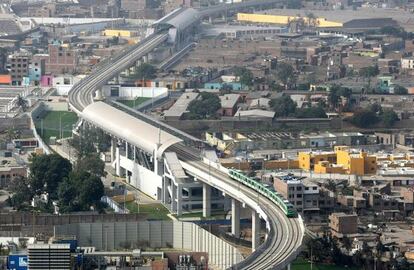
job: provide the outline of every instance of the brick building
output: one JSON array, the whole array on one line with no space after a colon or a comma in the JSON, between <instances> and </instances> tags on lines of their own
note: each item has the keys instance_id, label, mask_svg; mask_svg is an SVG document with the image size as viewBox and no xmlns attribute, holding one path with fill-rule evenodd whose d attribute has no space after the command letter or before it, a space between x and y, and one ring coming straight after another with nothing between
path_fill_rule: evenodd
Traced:
<instances>
[{"instance_id":1,"label":"brick building","mask_svg":"<svg viewBox=\"0 0 414 270\"><path fill-rule=\"evenodd\" d=\"M346 214L341 212L339 213L333 213L329 216L329 220L330 220L329 226L333 235L337 236L341 236L345 234L354 234L358 232L358 216L355 214Z\"/></svg>"},{"instance_id":2,"label":"brick building","mask_svg":"<svg viewBox=\"0 0 414 270\"><path fill-rule=\"evenodd\" d=\"M71 73L75 73L78 63L78 55L76 51L72 49L68 46L57 44L49 44L48 48L49 54L46 63L46 73L54 74Z\"/></svg>"},{"instance_id":3,"label":"brick building","mask_svg":"<svg viewBox=\"0 0 414 270\"><path fill-rule=\"evenodd\" d=\"M218 112L219 115L224 116L234 116L237 110L237 104L239 103L240 99L240 95L238 94L225 94L227 95L220 96L221 106L221 107Z\"/></svg>"},{"instance_id":4,"label":"brick building","mask_svg":"<svg viewBox=\"0 0 414 270\"><path fill-rule=\"evenodd\" d=\"M307 179L301 179L296 177L288 176L283 176L281 177L274 177L273 180L275 190L281 194L285 198L294 205L298 212L310 212L317 213L321 211L328 211L333 208L335 203L333 195L320 189L318 185Z\"/></svg>"},{"instance_id":5,"label":"brick building","mask_svg":"<svg viewBox=\"0 0 414 270\"><path fill-rule=\"evenodd\" d=\"M27 169L17 164L13 159L8 158L4 159L7 160L7 165L0 165L0 188L5 188L9 186L12 180L16 179L18 177L26 177L27 175Z\"/></svg>"},{"instance_id":6,"label":"brick building","mask_svg":"<svg viewBox=\"0 0 414 270\"><path fill-rule=\"evenodd\" d=\"M22 85L24 78L24 77L28 77L29 73L29 65L31 60L31 56L29 53L23 52L17 52L8 56L7 61L6 67L8 70L12 80L12 85Z\"/></svg>"}]
</instances>

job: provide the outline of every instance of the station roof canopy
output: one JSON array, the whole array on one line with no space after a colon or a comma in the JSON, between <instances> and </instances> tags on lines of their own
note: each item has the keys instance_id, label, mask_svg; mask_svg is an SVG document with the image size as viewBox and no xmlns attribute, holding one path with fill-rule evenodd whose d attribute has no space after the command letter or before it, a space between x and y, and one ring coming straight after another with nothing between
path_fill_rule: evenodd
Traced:
<instances>
[{"instance_id":1,"label":"station roof canopy","mask_svg":"<svg viewBox=\"0 0 414 270\"><path fill-rule=\"evenodd\" d=\"M196 22L200 20L200 15L198 11L192 8L181 8L175 10L171 13L153 23L153 25L161 24L165 24L170 25L179 30L183 31Z\"/></svg>"},{"instance_id":2,"label":"station roof canopy","mask_svg":"<svg viewBox=\"0 0 414 270\"><path fill-rule=\"evenodd\" d=\"M82 113L81 117L85 120L120 139L121 139L151 154L155 152L157 157L160 158L166 149L176 143L182 142L181 139L139 119L113 107L103 102L94 102L86 107ZM159 143L158 152L157 150L157 146Z\"/></svg>"}]
</instances>

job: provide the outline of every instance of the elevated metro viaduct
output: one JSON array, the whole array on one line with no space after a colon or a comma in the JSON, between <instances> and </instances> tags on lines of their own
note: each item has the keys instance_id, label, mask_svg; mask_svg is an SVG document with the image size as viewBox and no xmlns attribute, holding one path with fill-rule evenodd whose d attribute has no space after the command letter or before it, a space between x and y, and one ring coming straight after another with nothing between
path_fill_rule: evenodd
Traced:
<instances>
[{"instance_id":1,"label":"elevated metro viaduct","mask_svg":"<svg viewBox=\"0 0 414 270\"><path fill-rule=\"evenodd\" d=\"M172 210L179 214L188 205L183 191L193 188L184 186L189 183L196 183L202 187L202 195L198 199L203 205L203 215L208 216L211 210L211 199L224 204L223 195L231 198L232 212L232 232L235 237L239 237L239 228L240 205L247 206L252 209L253 229L253 236L252 247L256 251L242 262L232 261L231 264L238 269L283 269L294 259L300 250L305 229L301 218L287 218L279 207L265 196L261 196L257 191L239 183L228 176L228 171L215 161L215 157L194 148L199 142L176 130L137 112L126 111L109 105L99 101L94 103L94 98L101 98L99 91L104 84L132 65L141 60L148 60L148 54L161 44L170 38L170 34L163 29L150 35L139 44L126 49L99 64L90 75L75 85L69 93L69 105L83 119L81 124L97 126L112 136L111 154L112 162L118 175L125 175L130 183L156 198L161 198ZM202 18L227 10L237 10L237 4L228 6L224 5L205 10L201 10ZM266 223L267 232L265 242L259 246L258 236L259 218L263 219ZM278 2L278 0L254 0L240 3L240 8L270 3ZM222 194L213 191L218 189Z\"/></svg>"},{"instance_id":2,"label":"elevated metro viaduct","mask_svg":"<svg viewBox=\"0 0 414 270\"><path fill-rule=\"evenodd\" d=\"M86 108L82 113L82 117L88 123L105 131L112 137L110 154L111 158L111 163L117 175L125 177L128 183L136 187L155 199L163 201L172 213L180 215L185 211L190 211L203 208L203 216L208 217L211 211L211 203L225 205L221 193L213 192L213 197L216 201L211 201L211 191L204 185L192 177L186 174L179 161L176 153L170 152L174 150L176 144L185 145L191 144L201 146L199 141L191 142L179 134L173 135L167 132L103 102L95 102ZM212 160L217 159L214 152L208 152ZM145 182L148 178L153 179L149 182ZM200 204L204 207L196 207ZM201 152L197 153L201 156Z\"/></svg>"},{"instance_id":3,"label":"elevated metro viaduct","mask_svg":"<svg viewBox=\"0 0 414 270\"><path fill-rule=\"evenodd\" d=\"M117 175L126 177L129 184L134 186L156 199L161 200L171 212L180 215L185 211L191 211L194 205L202 205L203 217L210 217L212 205L225 208L227 200L231 200L231 230L234 237L238 238L240 234L240 211L248 206L251 210L252 226L252 250L258 250L260 245L260 218L265 219L267 226L267 237L277 231L281 240L285 240L294 247L294 255L298 251L301 241L291 239L301 239L304 230L301 220L293 219L287 223L283 220L288 220L281 210L276 215L265 208L271 207L268 201L254 192L246 197L247 189L224 174L225 169L217 162L217 157L214 151L199 151L190 146L186 146L185 140L162 129L137 118L104 102L99 101L91 104L84 109L81 116L88 124L101 129L111 136L111 162L115 169ZM272 228L272 223L276 220L281 220L280 228ZM231 265L242 262L231 261ZM195 194L192 193L197 190L202 192ZM286 229L290 224L291 230Z\"/></svg>"}]
</instances>

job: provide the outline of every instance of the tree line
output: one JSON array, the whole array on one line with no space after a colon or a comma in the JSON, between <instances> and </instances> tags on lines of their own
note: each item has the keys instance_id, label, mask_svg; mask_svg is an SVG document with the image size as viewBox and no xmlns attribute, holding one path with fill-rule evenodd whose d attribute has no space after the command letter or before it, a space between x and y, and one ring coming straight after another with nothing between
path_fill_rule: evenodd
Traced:
<instances>
[{"instance_id":1,"label":"tree line","mask_svg":"<svg viewBox=\"0 0 414 270\"><path fill-rule=\"evenodd\" d=\"M102 131L91 128L81 129L79 137L72 138L71 144L76 150L77 159L74 165L68 160L57 154L50 154L32 155L29 160L29 173L28 177L16 178L14 183L11 184L13 194L8 200L10 205L19 210L27 210L31 209L31 200L36 196L47 193L49 199L47 203L41 203L36 207L38 211L47 212L53 212L54 208L52 202L57 202L61 213L80 211L96 210L101 211L103 206L100 200L104 193L104 188L101 178L106 175L105 168L105 163L99 157L99 153L105 150L109 147L109 138Z\"/></svg>"}]
</instances>

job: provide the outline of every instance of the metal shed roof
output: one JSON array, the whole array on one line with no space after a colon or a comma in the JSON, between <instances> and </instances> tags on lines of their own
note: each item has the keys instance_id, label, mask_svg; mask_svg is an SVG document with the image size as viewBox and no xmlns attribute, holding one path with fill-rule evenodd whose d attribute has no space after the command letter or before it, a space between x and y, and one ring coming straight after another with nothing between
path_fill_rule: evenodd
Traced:
<instances>
[{"instance_id":1,"label":"metal shed roof","mask_svg":"<svg viewBox=\"0 0 414 270\"><path fill-rule=\"evenodd\" d=\"M162 130L111 106L103 102L94 102L86 107L83 111L81 117L85 120L107 132L112 134L118 138L138 147L143 150L151 154L157 151L157 157L160 158L164 152L169 146L182 141L181 139ZM158 151L157 150L157 144L159 144Z\"/></svg>"}]
</instances>

